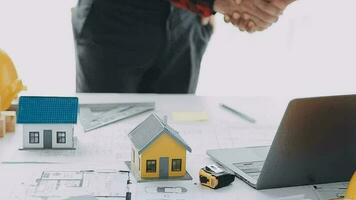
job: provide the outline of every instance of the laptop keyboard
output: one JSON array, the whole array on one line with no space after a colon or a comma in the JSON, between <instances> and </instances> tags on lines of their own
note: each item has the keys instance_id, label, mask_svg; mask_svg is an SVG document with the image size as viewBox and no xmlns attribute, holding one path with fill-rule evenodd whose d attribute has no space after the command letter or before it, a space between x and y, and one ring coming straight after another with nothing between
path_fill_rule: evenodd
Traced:
<instances>
[{"instance_id":1,"label":"laptop keyboard","mask_svg":"<svg viewBox=\"0 0 356 200\"><path fill-rule=\"evenodd\" d=\"M264 161L252 161L254 162L249 162L233 163L233 165L251 177L257 180L260 174L264 164Z\"/></svg>"}]
</instances>

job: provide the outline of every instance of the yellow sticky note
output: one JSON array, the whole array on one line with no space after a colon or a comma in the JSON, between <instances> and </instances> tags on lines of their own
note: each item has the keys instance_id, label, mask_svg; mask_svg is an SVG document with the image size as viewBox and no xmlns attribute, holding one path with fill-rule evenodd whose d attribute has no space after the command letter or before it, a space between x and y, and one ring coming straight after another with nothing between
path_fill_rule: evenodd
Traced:
<instances>
[{"instance_id":1,"label":"yellow sticky note","mask_svg":"<svg viewBox=\"0 0 356 200\"><path fill-rule=\"evenodd\" d=\"M188 122L203 121L207 121L208 119L208 113L206 112L173 112L172 115L174 121L179 122Z\"/></svg>"}]
</instances>

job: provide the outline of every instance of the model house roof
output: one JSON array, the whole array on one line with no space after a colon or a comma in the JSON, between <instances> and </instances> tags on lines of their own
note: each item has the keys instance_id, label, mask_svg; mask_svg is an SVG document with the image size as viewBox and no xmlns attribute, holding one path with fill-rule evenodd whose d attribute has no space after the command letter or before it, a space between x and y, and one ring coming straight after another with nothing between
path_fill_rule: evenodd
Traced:
<instances>
[{"instance_id":1,"label":"model house roof","mask_svg":"<svg viewBox=\"0 0 356 200\"><path fill-rule=\"evenodd\" d=\"M168 134L179 143L182 144L189 152L193 151L191 149L179 134L179 133L172 128L164 122L155 114L151 114L149 117L140 124L133 130L128 135L135 147L138 151L138 153L140 153L156 140L160 135L165 133Z\"/></svg>"},{"instance_id":2,"label":"model house roof","mask_svg":"<svg viewBox=\"0 0 356 200\"><path fill-rule=\"evenodd\" d=\"M28 124L37 124L41 123L46 124L77 124L78 102L78 98L74 97L50 97L28 96L22 96L19 100L19 106L17 112L17 123Z\"/></svg>"}]
</instances>

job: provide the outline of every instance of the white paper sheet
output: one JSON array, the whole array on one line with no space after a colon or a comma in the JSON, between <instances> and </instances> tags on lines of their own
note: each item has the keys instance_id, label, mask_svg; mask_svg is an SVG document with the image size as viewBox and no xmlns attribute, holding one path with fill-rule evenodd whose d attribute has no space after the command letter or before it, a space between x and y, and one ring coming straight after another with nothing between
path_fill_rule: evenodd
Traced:
<instances>
[{"instance_id":1,"label":"white paper sheet","mask_svg":"<svg viewBox=\"0 0 356 200\"><path fill-rule=\"evenodd\" d=\"M0 199L15 200L39 200L46 199L50 200L65 199L78 199L86 197L95 197L99 199L102 197L111 197L115 199L124 199L127 191L127 187L126 183L128 178L127 173L122 173L118 170L128 170L124 166L124 164L120 165L83 165L53 164L42 165L38 164L17 164L15 165L2 165L0 169L0 177L7 179L7 183L1 181L0 186L4 192L0 193Z\"/></svg>"},{"instance_id":2,"label":"white paper sheet","mask_svg":"<svg viewBox=\"0 0 356 200\"><path fill-rule=\"evenodd\" d=\"M348 182L338 182L340 183L321 184L317 185L313 185L312 187L315 192L320 200L333 200L339 198L343 198L347 188L348 184Z\"/></svg>"}]
</instances>

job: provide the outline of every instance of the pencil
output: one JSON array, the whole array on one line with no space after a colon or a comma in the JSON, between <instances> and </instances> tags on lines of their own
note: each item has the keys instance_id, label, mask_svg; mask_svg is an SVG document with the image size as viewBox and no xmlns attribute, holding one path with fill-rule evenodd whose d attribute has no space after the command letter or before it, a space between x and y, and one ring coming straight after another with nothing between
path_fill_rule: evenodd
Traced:
<instances>
[{"instance_id":1,"label":"pencil","mask_svg":"<svg viewBox=\"0 0 356 200\"><path fill-rule=\"evenodd\" d=\"M232 112L233 113L237 115L241 118L251 123L256 123L256 120L250 117L245 114L238 111L237 110L230 107L224 104L220 104L221 107Z\"/></svg>"}]
</instances>

